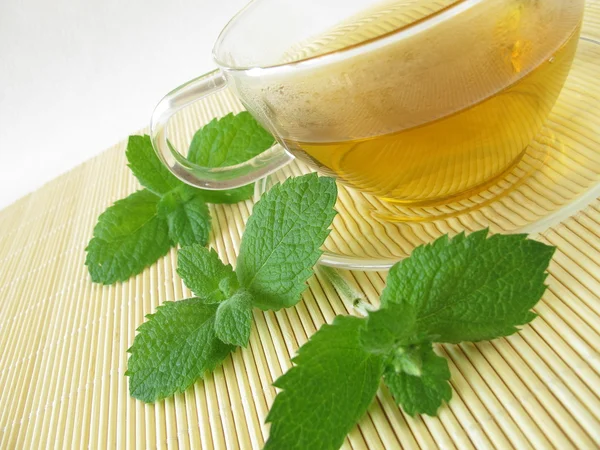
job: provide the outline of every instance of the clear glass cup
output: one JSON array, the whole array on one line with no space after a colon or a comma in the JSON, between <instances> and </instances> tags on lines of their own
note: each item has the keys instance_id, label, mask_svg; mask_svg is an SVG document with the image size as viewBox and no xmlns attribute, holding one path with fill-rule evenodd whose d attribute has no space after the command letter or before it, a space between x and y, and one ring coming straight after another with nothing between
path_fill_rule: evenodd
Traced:
<instances>
[{"instance_id":1,"label":"clear glass cup","mask_svg":"<svg viewBox=\"0 0 600 450\"><path fill-rule=\"evenodd\" d=\"M374 3L370 0L254 0L228 23L216 43L213 52L218 69L172 91L156 106L151 123L151 138L159 157L176 176L192 185L206 189L228 189L244 185L271 174L297 158L314 169L337 178L343 184L375 196L387 203L414 207L447 204L477 194L506 175L523 158L528 145L541 130L563 86L576 50L584 7L584 0L389 0ZM167 133L168 120L180 109L228 86L247 109L279 141L277 145L249 161L231 167L207 168L191 163L169 143Z\"/></svg>"}]
</instances>

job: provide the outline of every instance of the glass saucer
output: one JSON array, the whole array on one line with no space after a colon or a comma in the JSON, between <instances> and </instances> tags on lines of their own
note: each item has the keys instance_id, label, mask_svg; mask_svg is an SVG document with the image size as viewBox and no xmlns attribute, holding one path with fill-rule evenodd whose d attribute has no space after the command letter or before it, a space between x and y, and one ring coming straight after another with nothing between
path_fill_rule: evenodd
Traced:
<instances>
[{"instance_id":1,"label":"glass saucer","mask_svg":"<svg viewBox=\"0 0 600 450\"><path fill-rule=\"evenodd\" d=\"M320 264L341 268L363 270L384 270L411 253L414 248L447 233L453 234L489 227L492 233L539 233L581 210L600 195L600 87L598 82L600 71L600 41L595 37L581 37L570 74L544 129L525 152L523 158L501 179L472 197L451 203L430 207L407 207L391 204L338 183L339 196L336 208L339 213L334 220L331 233L324 245ZM274 184L289 177L309 173L313 169L296 159L292 164L257 184L256 193L257 198ZM585 25L581 36L594 36L586 33Z\"/></svg>"}]
</instances>

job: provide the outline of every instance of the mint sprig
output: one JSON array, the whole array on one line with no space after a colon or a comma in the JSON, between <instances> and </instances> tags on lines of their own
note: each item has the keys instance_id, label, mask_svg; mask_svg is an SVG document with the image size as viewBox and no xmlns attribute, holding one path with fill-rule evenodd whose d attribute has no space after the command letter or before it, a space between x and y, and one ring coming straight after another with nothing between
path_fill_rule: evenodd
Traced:
<instances>
[{"instance_id":1,"label":"mint sprig","mask_svg":"<svg viewBox=\"0 0 600 450\"><path fill-rule=\"evenodd\" d=\"M137 274L163 256L175 245L186 246L196 243L206 245L209 239L211 220L206 203L234 203L249 199L253 193L253 184L225 191L208 191L188 186L171 174L154 153L149 136L129 136L126 154L128 166L145 189L134 193L110 207L100 216L87 250L86 263L93 282L108 284L123 281ZM230 114L220 119L215 119L195 133L188 153L192 161L207 167L219 167L237 164L259 154L273 145L274 139L249 113L243 112L236 115Z\"/></svg>"},{"instance_id":2,"label":"mint sprig","mask_svg":"<svg viewBox=\"0 0 600 450\"><path fill-rule=\"evenodd\" d=\"M351 334L337 318L332 325L324 325L299 351L294 366L273 384L283 389L277 396L267 419L271 424L271 433L265 448L303 449L308 441L313 449L338 449L349 427L347 422L338 424L310 414L320 401L328 401L327 417L346 417L353 401L364 406L364 388L370 394L367 404L375 397L371 381L360 390L351 382L333 398L326 397L316 386L329 377L335 383L345 384L344 373L348 369L340 362L357 352L353 343L358 342L361 352L381 362L383 380L399 405L410 415L421 414L435 415L439 407L451 399L450 376L447 361L434 352L432 343L454 343L492 339L512 334L537 316L531 311L545 291L546 271L555 249L542 243L527 239L525 235L495 235L488 238L488 229L468 235L460 234L452 239L445 236L428 245L417 248L410 257L398 263L390 270L382 296L380 309L369 313L367 318L353 320L357 323ZM355 379L372 380L372 368L364 366L361 372L351 374ZM332 345L323 335L346 335L345 345Z\"/></svg>"},{"instance_id":3,"label":"mint sprig","mask_svg":"<svg viewBox=\"0 0 600 450\"><path fill-rule=\"evenodd\" d=\"M196 244L182 248L178 253L178 273L197 298L171 303L161 308L141 326L131 348L127 374L130 378L130 394L143 401L152 402L181 391L213 369L237 346L247 346L250 338L253 308L275 309L296 304L300 299L314 265L322 253L320 248L329 233L329 227L335 214L333 207L338 196L334 179L310 175L290 179L272 189L255 205L242 240L236 269L222 263L215 251ZM152 376L153 371L163 372Z\"/></svg>"},{"instance_id":4,"label":"mint sprig","mask_svg":"<svg viewBox=\"0 0 600 450\"><path fill-rule=\"evenodd\" d=\"M266 449L338 449L347 434L367 410L382 381L397 402L409 415L421 414L434 415L452 396L448 361L436 352L436 344L487 340L512 334L537 316L531 311L545 291L546 270L555 249L521 235L488 235L488 229L467 235L444 237L416 249L410 257L391 267L378 310L370 309L364 318L338 317L329 325L324 325L299 350L293 367L273 384L280 390L266 419L272 425ZM151 165L154 175L142 179L147 189L134 195L136 201L119 203L112 207L136 212L134 218L118 209L106 211L94 239L103 239L116 254L119 248L128 248L122 254L133 251L127 241L131 235L140 241L138 255L145 255L144 241L160 223L167 230L168 242L191 243L178 251L178 273L196 297L162 305L139 329L130 351L128 371L131 395L149 403L182 391L217 367L237 347L248 345L252 327L253 309L276 310L297 304L317 261L335 214L336 188L334 180L313 174L291 179L271 189L255 206L241 242L236 270L222 262L215 251L193 242L206 231L196 223L206 215L195 192L184 186L173 187L159 166ZM210 135L200 138L234 150L246 134L230 133L234 127L223 135L213 128ZM120 277L119 265L100 262L100 267ZM139 258L126 270L137 270L146 260ZM209 158L195 150L194 157L206 164ZM168 250L164 243L151 249L157 253Z\"/></svg>"}]
</instances>

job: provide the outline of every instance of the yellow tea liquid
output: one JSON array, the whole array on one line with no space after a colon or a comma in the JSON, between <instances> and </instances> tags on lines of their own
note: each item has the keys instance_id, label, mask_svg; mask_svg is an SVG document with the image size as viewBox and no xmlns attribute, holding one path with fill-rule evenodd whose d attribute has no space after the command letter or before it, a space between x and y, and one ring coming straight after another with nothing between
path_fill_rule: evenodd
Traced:
<instances>
[{"instance_id":1,"label":"yellow tea liquid","mask_svg":"<svg viewBox=\"0 0 600 450\"><path fill-rule=\"evenodd\" d=\"M578 33L574 34L547 60L514 84L461 111L416 127L384 135L337 142L299 142L288 139L284 141L288 148L303 152L325 169L350 185L395 202L433 201L459 194L469 195L503 174L520 160L521 154L542 127L561 90L570 68L577 45Z\"/></svg>"},{"instance_id":2,"label":"yellow tea liquid","mask_svg":"<svg viewBox=\"0 0 600 450\"><path fill-rule=\"evenodd\" d=\"M414 33L401 43L385 45L367 55L342 60L332 66L296 74L262 90L266 103L276 112L272 120L281 131L278 136L288 148L323 172L333 175L345 183L389 201L408 204L432 204L445 199L462 197L474 193L504 174L517 163L528 145L541 129L563 86L575 54L580 30L580 15L565 2L524 0L506 0L496 3L496 11L470 10L437 26ZM389 10L378 10L350 20L331 31L305 44L298 56L288 51L287 60L294 60L334 51L370 37L369 33L388 34L393 26L403 27L429 10L419 1L419 10L407 12L407 2L389 2Z\"/></svg>"}]
</instances>

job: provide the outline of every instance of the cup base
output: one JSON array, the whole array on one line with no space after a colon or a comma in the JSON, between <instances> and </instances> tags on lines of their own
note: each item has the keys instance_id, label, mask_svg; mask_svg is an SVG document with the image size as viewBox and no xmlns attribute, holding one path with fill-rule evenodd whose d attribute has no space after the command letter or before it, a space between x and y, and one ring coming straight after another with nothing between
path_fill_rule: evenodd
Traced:
<instances>
[{"instance_id":1,"label":"cup base","mask_svg":"<svg viewBox=\"0 0 600 450\"><path fill-rule=\"evenodd\" d=\"M544 146L535 146L531 145L524 149L515 159L511 165L490 180L459 194L433 200L422 201L402 202L384 198L380 199L381 205L372 212L372 216L376 219L385 222L425 222L452 217L477 209L506 195L519 186L530 175L542 167L549 155L548 149ZM493 192L492 196L486 195L487 191Z\"/></svg>"}]
</instances>

